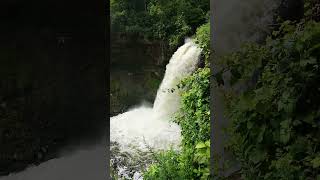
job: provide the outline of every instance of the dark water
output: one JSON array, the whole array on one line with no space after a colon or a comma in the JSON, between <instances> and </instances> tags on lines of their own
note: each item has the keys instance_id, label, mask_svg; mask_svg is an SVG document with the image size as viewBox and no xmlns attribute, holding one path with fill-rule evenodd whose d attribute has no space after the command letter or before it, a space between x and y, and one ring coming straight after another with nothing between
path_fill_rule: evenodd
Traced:
<instances>
[{"instance_id":1,"label":"dark water","mask_svg":"<svg viewBox=\"0 0 320 180\"><path fill-rule=\"evenodd\" d=\"M6 176L0 177L0 180L73 180L71 179L80 180L103 180L108 179L107 176L106 147L104 143L103 143L90 147L83 147L78 149L71 152L61 152L62 157L53 159L46 162L42 163L38 166L30 167L21 172L17 173L13 173Z\"/></svg>"}]
</instances>

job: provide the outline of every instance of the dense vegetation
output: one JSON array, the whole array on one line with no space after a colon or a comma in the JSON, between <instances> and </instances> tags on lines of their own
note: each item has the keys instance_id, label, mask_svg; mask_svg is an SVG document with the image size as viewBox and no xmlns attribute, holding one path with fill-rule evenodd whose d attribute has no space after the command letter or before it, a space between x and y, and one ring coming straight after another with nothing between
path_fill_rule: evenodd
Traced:
<instances>
[{"instance_id":1,"label":"dense vegetation","mask_svg":"<svg viewBox=\"0 0 320 180\"><path fill-rule=\"evenodd\" d=\"M111 0L111 24L112 30L117 32L136 33L142 35L148 39L154 39L161 40L168 43L171 48L174 49L184 41L185 37L193 35L198 27L208 21L209 17L208 13L210 8L208 0L192 1L194 0L145 0L147 1L139 0L134 1L120 0Z\"/></svg>"},{"instance_id":2,"label":"dense vegetation","mask_svg":"<svg viewBox=\"0 0 320 180\"><path fill-rule=\"evenodd\" d=\"M232 73L230 83L234 88L224 94L227 101L227 115L233 124L228 132L231 137L228 147L239 161L241 165L241 175L245 179L320 179L320 149L319 145L320 129L320 104L319 87L320 74L319 70L320 50L320 23L314 21L318 16L307 10L306 18L297 23L287 21L283 22L281 27L268 38L265 44L246 44L240 50L220 59L220 63L225 67L218 76L217 82L221 83L221 73L226 70ZM305 5L314 11L311 1Z\"/></svg>"}]
</instances>

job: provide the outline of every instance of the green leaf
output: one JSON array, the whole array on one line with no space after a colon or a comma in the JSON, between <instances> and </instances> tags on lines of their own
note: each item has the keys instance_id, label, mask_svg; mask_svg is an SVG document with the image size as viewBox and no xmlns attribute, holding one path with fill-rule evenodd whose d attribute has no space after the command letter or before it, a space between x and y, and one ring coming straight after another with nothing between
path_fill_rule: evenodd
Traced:
<instances>
[{"instance_id":1,"label":"green leaf","mask_svg":"<svg viewBox=\"0 0 320 180\"><path fill-rule=\"evenodd\" d=\"M266 128L266 126L267 125L263 124L260 129L260 130L259 134L257 138L257 142L261 143L263 139Z\"/></svg>"},{"instance_id":2,"label":"green leaf","mask_svg":"<svg viewBox=\"0 0 320 180\"><path fill-rule=\"evenodd\" d=\"M206 141L205 144L207 147L210 147L210 141Z\"/></svg>"},{"instance_id":3,"label":"green leaf","mask_svg":"<svg viewBox=\"0 0 320 180\"><path fill-rule=\"evenodd\" d=\"M206 144L202 142L201 142L197 144L195 148L198 149L205 148L206 146Z\"/></svg>"},{"instance_id":4,"label":"green leaf","mask_svg":"<svg viewBox=\"0 0 320 180\"><path fill-rule=\"evenodd\" d=\"M281 127L280 132L280 140L282 143L287 144L289 142L291 135L291 131L290 127L291 121L290 119L283 121L280 123Z\"/></svg>"},{"instance_id":5,"label":"green leaf","mask_svg":"<svg viewBox=\"0 0 320 180\"><path fill-rule=\"evenodd\" d=\"M320 156L319 156L315 158L311 161L313 168L319 168L320 166Z\"/></svg>"},{"instance_id":6,"label":"green leaf","mask_svg":"<svg viewBox=\"0 0 320 180\"><path fill-rule=\"evenodd\" d=\"M262 161L266 158L266 152L260 151L261 150L257 150L253 151L250 157L250 158L252 161L252 162L256 164Z\"/></svg>"},{"instance_id":7,"label":"green leaf","mask_svg":"<svg viewBox=\"0 0 320 180\"><path fill-rule=\"evenodd\" d=\"M254 125L253 122L249 121L247 121L247 127L249 130L252 129Z\"/></svg>"},{"instance_id":8,"label":"green leaf","mask_svg":"<svg viewBox=\"0 0 320 180\"><path fill-rule=\"evenodd\" d=\"M265 103L259 102L258 102L256 106L256 111L262 114L265 114L270 105Z\"/></svg>"}]
</instances>

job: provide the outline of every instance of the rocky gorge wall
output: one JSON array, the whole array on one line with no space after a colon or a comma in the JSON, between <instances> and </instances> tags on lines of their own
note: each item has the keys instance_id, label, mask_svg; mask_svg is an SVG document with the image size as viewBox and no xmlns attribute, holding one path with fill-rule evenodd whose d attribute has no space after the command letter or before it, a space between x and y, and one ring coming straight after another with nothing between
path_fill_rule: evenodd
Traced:
<instances>
[{"instance_id":1,"label":"rocky gorge wall","mask_svg":"<svg viewBox=\"0 0 320 180\"><path fill-rule=\"evenodd\" d=\"M112 32L110 38L111 36L111 66L115 66L119 64L122 65L145 65L158 66L165 65L168 61L170 57L170 53L168 51L164 42L160 41L151 41L144 38L136 34L122 33L118 33Z\"/></svg>"},{"instance_id":2,"label":"rocky gorge wall","mask_svg":"<svg viewBox=\"0 0 320 180\"><path fill-rule=\"evenodd\" d=\"M144 103L153 103L158 87L161 83L162 77L165 71L165 66L169 59L169 54L163 44L158 41L148 41L134 34L116 33L111 33L111 55L110 78L110 115L112 116L123 112L129 108Z\"/></svg>"}]
</instances>

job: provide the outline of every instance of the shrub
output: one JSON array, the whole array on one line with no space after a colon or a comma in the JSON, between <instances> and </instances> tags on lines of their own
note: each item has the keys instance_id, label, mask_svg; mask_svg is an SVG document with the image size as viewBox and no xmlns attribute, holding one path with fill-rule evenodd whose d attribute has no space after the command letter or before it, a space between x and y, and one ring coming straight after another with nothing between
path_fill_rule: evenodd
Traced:
<instances>
[{"instance_id":1,"label":"shrub","mask_svg":"<svg viewBox=\"0 0 320 180\"><path fill-rule=\"evenodd\" d=\"M202 48L202 53L204 54L206 62L206 63L209 67L209 63L210 49L210 23L208 22L205 24L204 24L198 28L197 28L195 37L195 41L198 45L199 43L199 47Z\"/></svg>"},{"instance_id":2,"label":"shrub","mask_svg":"<svg viewBox=\"0 0 320 180\"><path fill-rule=\"evenodd\" d=\"M313 179L320 178L320 149L319 144L320 120L320 87L319 83L320 77L319 69L320 43L320 24L312 21L303 24L294 25L286 21L279 32L273 34L277 36L276 40L269 38L265 46L249 45L237 52L223 58L222 62L228 67L232 75L233 84L241 82L247 85L247 89L236 92L226 92L227 106L227 115L233 123L229 133L232 137L228 148L232 150L242 166L241 172L244 179ZM248 86L254 76L259 77L256 83Z\"/></svg>"}]
</instances>

